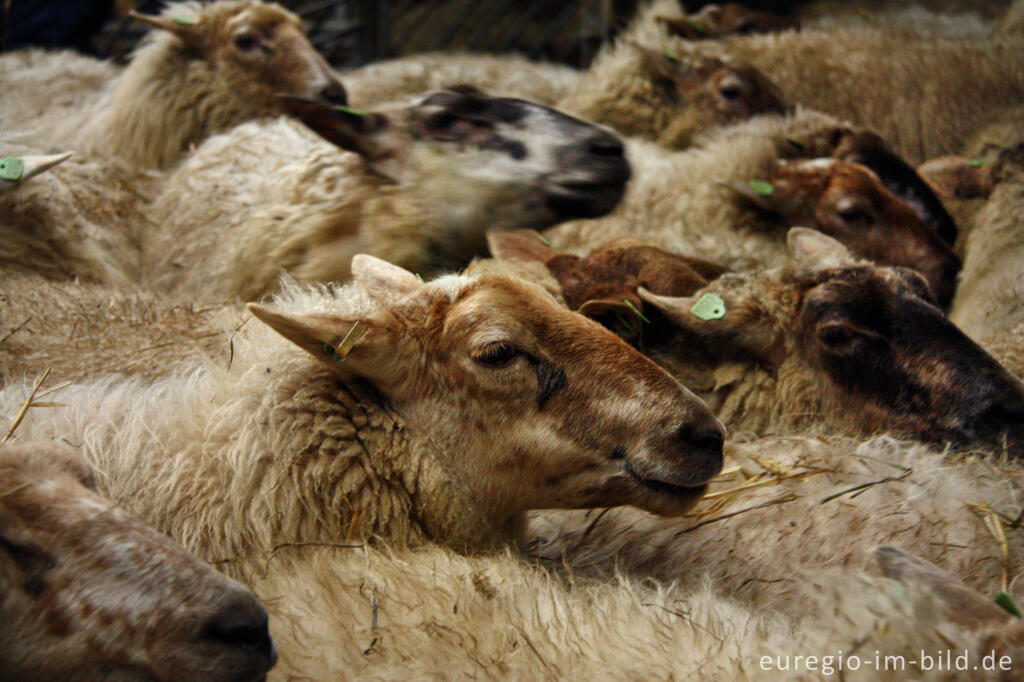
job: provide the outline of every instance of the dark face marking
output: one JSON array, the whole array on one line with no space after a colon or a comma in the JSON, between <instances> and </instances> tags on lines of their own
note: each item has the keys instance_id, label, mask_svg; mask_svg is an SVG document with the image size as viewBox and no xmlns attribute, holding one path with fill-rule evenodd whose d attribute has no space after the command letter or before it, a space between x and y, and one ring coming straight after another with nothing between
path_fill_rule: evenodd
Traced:
<instances>
[{"instance_id":1,"label":"dark face marking","mask_svg":"<svg viewBox=\"0 0 1024 682\"><path fill-rule=\"evenodd\" d=\"M45 590L46 586L45 578L48 572L56 566L56 560L50 555L38 547L13 542L4 537L0 536L0 550L7 554L24 575L23 586L24 590L29 596L36 598Z\"/></svg>"},{"instance_id":2,"label":"dark face marking","mask_svg":"<svg viewBox=\"0 0 1024 682\"><path fill-rule=\"evenodd\" d=\"M497 134L493 134L482 141L478 146L482 150L495 150L506 154L516 160L522 160L526 158L527 152L525 145L521 142L507 139Z\"/></svg>"},{"instance_id":3,"label":"dark face marking","mask_svg":"<svg viewBox=\"0 0 1024 682\"><path fill-rule=\"evenodd\" d=\"M547 400L557 391L568 385L566 374L562 368L551 365L545 362L537 362L536 369L538 383L537 402L537 406L538 410L542 409Z\"/></svg>"}]
</instances>

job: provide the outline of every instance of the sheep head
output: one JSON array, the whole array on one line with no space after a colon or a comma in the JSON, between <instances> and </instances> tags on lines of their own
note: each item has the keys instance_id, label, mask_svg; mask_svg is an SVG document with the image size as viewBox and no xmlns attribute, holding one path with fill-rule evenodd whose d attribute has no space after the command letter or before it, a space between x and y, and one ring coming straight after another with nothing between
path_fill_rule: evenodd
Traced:
<instances>
[{"instance_id":1,"label":"sheep head","mask_svg":"<svg viewBox=\"0 0 1024 682\"><path fill-rule=\"evenodd\" d=\"M172 4L160 17L131 12L133 18L157 29L171 33L198 58L209 61L220 78L249 98L258 98L271 107L276 106L275 94L285 94L323 100L335 104L346 104L346 92L338 76L311 44L298 17L280 6L252 0L233 1L221 0L204 6L198 10L189 5Z\"/></svg>"},{"instance_id":2,"label":"sheep head","mask_svg":"<svg viewBox=\"0 0 1024 682\"><path fill-rule=\"evenodd\" d=\"M888 190L871 170L861 165L830 158L805 161L779 162L765 177L748 183L734 182L729 185L747 203L785 226L810 225L845 244L855 254L881 264L909 267L924 274L940 303L946 307L951 301L961 263L951 249L910 205Z\"/></svg>"},{"instance_id":3,"label":"sheep head","mask_svg":"<svg viewBox=\"0 0 1024 682\"><path fill-rule=\"evenodd\" d=\"M639 335L643 304L636 292L641 286L654 293L672 296L683 296L694 292L725 271L722 267L705 261L676 255L637 240L627 238L614 240L595 249L584 258L549 247L540 234L531 230L506 232L488 232L488 243L493 257L507 260L542 262L560 284L563 296L569 308L594 319L628 339Z\"/></svg>"},{"instance_id":4,"label":"sheep head","mask_svg":"<svg viewBox=\"0 0 1024 682\"><path fill-rule=\"evenodd\" d=\"M738 3L726 3L722 5L714 4L705 5L700 11L688 16L679 17L657 16L656 21L666 28L670 34L689 40L720 38L730 35L745 35L776 32L801 28L798 22L779 15L750 9Z\"/></svg>"},{"instance_id":5,"label":"sheep head","mask_svg":"<svg viewBox=\"0 0 1024 682\"><path fill-rule=\"evenodd\" d=\"M261 680L276 661L277 652L268 632L266 612L251 592L201 562L163 535L133 519L97 493L92 470L78 452L54 442L0 446L0 618L0 669L11 679L107 679L168 679L180 677L222 680Z\"/></svg>"},{"instance_id":6,"label":"sheep head","mask_svg":"<svg viewBox=\"0 0 1024 682\"><path fill-rule=\"evenodd\" d=\"M684 332L713 344L718 351L748 357L778 368L784 363L796 363L814 374L824 394L865 433L892 430L924 439L960 443L1007 440L1024 444L1024 385L951 323L937 306L923 277L903 267L883 267L856 260L841 243L813 230L795 228L788 233L789 259L784 267L749 275L724 275L690 298L663 297L640 289L640 296L658 308ZM695 311L701 300L711 296L720 303L720 314L699 316Z\"/></svg>"},{"instance_id":7,"label":"sheep head","mask_svg":"<svg viewBox=\"0 0 1024 682\"><path fill-rule=\"evenodd\" d=\"M397 184L433 217L438 247L463 255L440 267L460 265L485 248L482 224L495 230L547 226L566 219L601 216L613 209L623 195L631 170L619 139L598 126L575 119L547 107L517 99L490 97L466 85L424 94L409 105L362 112L291 98L283 100L288 109L324 138L363 157L368 170Z\"/></svg>"},{"instance_id":8,"label":"sheep head","mask_svg":"<svg viewBox=\"0 0 1024 682\"><path fill-rule=\"evenodd\" d=\"M352 268L355 283L380 306L377 312L359 318L367 330L351 350L338 347L357 321L343 316L284 313L250 303L252 313L342 376L357 376L375 385L406 423L410 437L425 442L488 516L501 525L529 508L578 508L632 504L660 514L677 515L692 507L721 466L723 430L704 404L649 360L598 324L563 307L538 286L504 275L446 276L424 284L408 272L368 256L356 256Z\"/></svg>"},{"instance_id":9,"label":"sheep head","mask_svg":"<svg viewBox=\"0 0 1024 682\"><path fill-rule=\"evenodd\" d=\"M608 93L615 98L602 100L598 106L587 108L583 113L625 132L652 137L665 146L679 149L689 147L698 134L720 126L741 121L761 113L784 113L788 108L778 87L756 68L740 60L661 52L638 45L631 45L636 57L630 65L631 78L637 83L630 97L624 97L617 89Z\"/></svg>"}]
</instances>

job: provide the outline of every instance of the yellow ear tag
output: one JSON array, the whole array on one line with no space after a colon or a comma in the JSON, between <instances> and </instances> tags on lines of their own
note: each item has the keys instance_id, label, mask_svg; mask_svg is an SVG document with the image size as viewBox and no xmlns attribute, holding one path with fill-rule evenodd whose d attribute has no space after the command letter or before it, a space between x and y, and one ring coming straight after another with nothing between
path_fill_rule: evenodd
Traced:
<instances>
[{"instance_id":1,"label":"yellow ear tag","mask_svg":"<svg viewBox=\"0 0 1024 682\"><path fill-rule=\"evenodd\" d=\"M323 346L324 351L333 355L333 360L338 363L344 362L347 356L366 332L368 328L362 321L356 321L339 345L335 348L324 342Z\"/></svg>"},{"instance_id":2,"label":"yellow ear tag","mask_svg":"<svg viewBox=\"0 0 1024 682\"><path fill-rule=\"evenodd\" d=\"M24 160L20 157L5 157L0 162L0 179L11 181L17 181L21 179L24 168Z\"/></svg>"},{"instance_id":3,"label":"yellow ear tag","mask_svg":"<svg viewBox=\"0 0 1024 682\"><path fill-rule=\"evenodd\" d=\"M180 25L190 26L196 24L196 20L194 18L186 16L176 16L172 17L172 21Z\"/></svg>"},{"instance_id":4,"label":"yellow ear tag","mask_svg":"<svg viewBox=\"0 0 1024 682\"><path fill-rule=\"evenodd\" d=\"M750 188L757 194L763 196L771 196L774 192L774 186L768 182L760 180L751 180L749 183Z\"/></svg>"},{"instance_id":5,"label":"yellow ear tag","mask_svg":"<svg viewBox=\"0 0 1024 682\"><path fill-rule=\"evenodd\" d=\"M707 321L724 318L726 312L725 302L717 295L708 293L703 295L691 308L691 313L700 319Z\"/></svg>"}]
</instances>

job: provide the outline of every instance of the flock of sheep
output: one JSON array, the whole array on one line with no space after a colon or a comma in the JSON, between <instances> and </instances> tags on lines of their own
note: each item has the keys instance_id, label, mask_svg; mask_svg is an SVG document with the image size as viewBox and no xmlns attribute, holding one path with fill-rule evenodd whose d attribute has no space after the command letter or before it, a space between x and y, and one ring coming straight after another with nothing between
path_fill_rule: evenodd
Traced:
<instances>
[{"instance_id":1,"label":"flock of sheep","mask_svg":"<svg viewBox=\"0 0 1024 682\"><path fill-rule=\"evenodd\" d=\"M976 1L962 15L898 3L806 3L798 17L776 17L728 4L687 16L675 0L653 0L585 71L508 56L428 54L376 63L338 76L314 49L293 13L259 0L218 0L136 17L154 29L125 68L66 52L26 51L0 55L0 78L11 94L0 105L0 674L13 679L373 679L474 678L781 679L1024 678L1021 567L1024 551L1024 238L1024 2ZM966 670L933 665L944 651L971 658Z\"/></svg>"}]
</instances>

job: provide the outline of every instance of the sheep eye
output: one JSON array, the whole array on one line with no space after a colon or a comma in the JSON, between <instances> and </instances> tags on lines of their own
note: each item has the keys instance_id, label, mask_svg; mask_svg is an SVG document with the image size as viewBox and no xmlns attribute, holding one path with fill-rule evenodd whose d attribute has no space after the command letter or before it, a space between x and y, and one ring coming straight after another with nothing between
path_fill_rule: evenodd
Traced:
<instances>
[{"instance_id":1,"label":"sheep eye","mask_svg":"<svg viewBox=\"0 0 1024 682\"><path fill-rule=\"evenodd\" d=\"M817 333L818 340L825 346L829 348L839 348L849 343L854 337L853 331L845 324L834 323L821 326Z\"/></svg>"},{"instance_id":2,"label":"sheep eye","mask_svg":"<svg viewBox=\"0 0 1024 682\"><path fill-rule=\"evenodd\" d=\"M256 47L257 42L255 37L249 33L244 33L235 37L234 43L237 48L242 51L249 51Z\"/></svg>"},{"instance_id":3,"label":"sheep eye","mask_svg":"<svg viewBox=\"0 0 1024 682\"><path fill-rule=\"evenodd\" d=\"M734 101L740 99L743 93L740 87L736 86L727 86L720 89L720 95L727 100Z\"/></svg>"},{"instance_id":4,"label":"sheep eye","mask_svg":"<svg viewBox=\"0 0 1024 682\"><path fill-rule=\"evenodd\" d=\"M474 356L474 360L482 364L492 367L500 367L506 365L520 353L513 345L507 343L499 342L490 345Z\"/></svg>"},{"instance_id":5,"label":"sheep eye","mask_svg":"<svg viewBox=\"0 0 1024 682\"><path fill-rule=\"evenodd\" d=\"M867 211L862 209L853 207L838 210L836 214L841 220L848 223L861 222L865 221L868 217Z\"/></svg>"}]
</instances>

